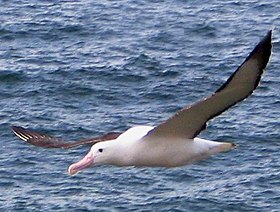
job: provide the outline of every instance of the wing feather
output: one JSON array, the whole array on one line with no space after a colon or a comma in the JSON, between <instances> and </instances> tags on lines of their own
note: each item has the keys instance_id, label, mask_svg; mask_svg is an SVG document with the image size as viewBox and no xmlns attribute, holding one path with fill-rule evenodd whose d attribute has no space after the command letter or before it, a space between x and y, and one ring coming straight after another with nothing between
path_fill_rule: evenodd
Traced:
<instances>
[{"instance_id":1,"label":"wing feather","mask_svg":"<svg viewBox=\"0 0 280 212\"><path fill-rule=\"evenodd\" d=\"M258 44L245 60L225 83L212 95L210 97L206 98L199 102L184 108L178 112L172 117L149 132L146 136L148 138L156 137L187 138L191 139L197 136L201 131L205 129L207 121L220 114L232 106L246 98L252 93L259 83L262 74L270 58L272 45L271 44L271 37L272 31L269 31L265 37Z\"/></svg>"},{"instance_id":2,"label":"wing feather","mask_svg":"<svg viewBox=\"0 0 280 212\"><path fill-rule=\"evenodd\" d=\"M92 145L99 142L103 141L116 139L121 133L119 132L111 132L104 135L92 138L85 139L73 142L68 142L63 140L59 138L52 137L48 135L40 133L21 127L17 126L13 126L12 129L15 135L24 141L35 146L37 146L47 148L71 148L87 144Z\"/></svg>"}]
</instances>

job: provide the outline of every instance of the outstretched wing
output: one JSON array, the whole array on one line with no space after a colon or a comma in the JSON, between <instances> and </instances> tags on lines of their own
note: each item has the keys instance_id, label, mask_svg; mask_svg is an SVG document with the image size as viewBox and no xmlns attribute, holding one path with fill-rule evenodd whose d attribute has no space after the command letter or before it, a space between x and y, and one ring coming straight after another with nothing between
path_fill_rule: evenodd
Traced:
<instances>
[{"instance_id":1,"label":"outstretched wing","mask_svg":"<svg viewBox=\"0 0 280 212\"><path fill-rule=\"evenodd\" d=\"M61 139L49 136L45 134L39 133L28 129L22 128L24 127L13 126L12 129L15 135L24 141L33 145L36 146L47 148L71 148L82 145L87 144L93 145L94 144L103 141L116 139L121 133L119 132L111 132L101 136L92 138L84 139L79 141L73 142L68 142Z\"/></svg>"},{"instance_id":2,"label":"outstretched wing","mask_svg":"<svg viewBox=\"0 0 280 212\"><path fill-rule=\"evenodd\" d=\"M207 121L220 114L232 106L249 96L257 86L260 80L262 74L269 60L271 53L271 30L267 34L259 43L241 65L225 83L211 96L195 104L182 109L173 116L163 123L157 126L146 135L147 138L159 137L182 138L187 138L191 139L197 136L201 131L205 129Z\"/></svg>"}]
</instances>

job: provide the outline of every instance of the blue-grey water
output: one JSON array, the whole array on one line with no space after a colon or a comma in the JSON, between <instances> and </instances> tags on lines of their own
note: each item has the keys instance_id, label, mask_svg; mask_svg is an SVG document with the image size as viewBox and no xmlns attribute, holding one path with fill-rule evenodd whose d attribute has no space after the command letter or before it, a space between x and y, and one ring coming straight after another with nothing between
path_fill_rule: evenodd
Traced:
<instances>
[{"instance_id":1,"label":"blue-grey water","mask_svg":"<svg viewBox=\"0 0 280 212\"><path fill-rule=\"evenodd\" d=\"M150 211L280 211L280 12L279 0L217 1L213 0L203 1L147 1L143 0L101 1L82 0L78 1L36 1L2 0L0 6L0 211ZM211 94L227 79L269 29L273 29L273 52L270 62L259 87L251 97L214 119L200 137L221 141L230 141L239 145L236 149L189 166L171 169L159 168L119 168L108 166L93 167L72 177L67 174L68 165L82 158L90 147L86 146L70 150L56 149L43 149L26 144L14 136L10 129L10 125L19 125L71 140L96 136L112 130L122 131L132 126L144 124L155 125L168 118L181 108Z\"/></svg>"}]
</instances>

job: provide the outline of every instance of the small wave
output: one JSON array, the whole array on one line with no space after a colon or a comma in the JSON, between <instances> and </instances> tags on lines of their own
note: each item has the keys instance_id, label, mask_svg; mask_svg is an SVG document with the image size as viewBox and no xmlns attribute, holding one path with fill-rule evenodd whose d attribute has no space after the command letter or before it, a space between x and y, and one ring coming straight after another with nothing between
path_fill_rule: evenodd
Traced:
<instances>
[{"instance_id":1,"label":"small wave","mask_svg":"<svg viewBox=\"0 0 280 212\"><path fill-rule=\"evenodd\" d=\"M130 57L125 60L126 64L123 66L126 68L134 67L138 67L142 69L143 68L149 70L154 70L159 68L160 64L156 59L151 57L144 53L141 53L140 55L132 57Z\"/></svg>"},{"instance_id":2,"label":"small wave","mask_svg":"<svg viewBox=\"0 0 280 212\"><path fill-rule=\"evenodd\" d=\"M73 36L86 37L93 34L91 30L86 28L79 24L66 24L51 22L41 22L37 23L29 22L30 23L15 24L8 26L7 26L0 28L0 38L6 40L22 39L29 38L39 38L43 40L56 40L60 38L70 37Z\"/></svg>"},{"instance_id":3,"label":"small wave","mask_svg":"<svg viewBox=\"0 0 280 212\"><path fill-rule=\"evenodd\" d=\"M0 74L0 82L7 83L11 83L20 82L24 80L25 78L25 76L23 72L17 72L5 71L1 71Z\"/></svg>"}]
</instances>

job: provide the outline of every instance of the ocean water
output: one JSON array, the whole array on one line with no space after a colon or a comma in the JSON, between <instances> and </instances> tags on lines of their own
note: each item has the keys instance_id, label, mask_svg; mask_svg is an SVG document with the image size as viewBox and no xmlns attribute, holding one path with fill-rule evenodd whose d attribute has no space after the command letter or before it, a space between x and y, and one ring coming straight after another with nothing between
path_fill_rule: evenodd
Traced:
<instances>
[{"instance_id":1,"label":"ocean water","mask_svg":"<svg viewBox=\"0 0 280 212\"><path fill-rule=\"evenodd\" d=\"M137 1L133 0L111 1L23 1L0 1L0 211L230 211L280 211L280 66L280 3L276 0L217 1L213 0L203 1ZM174 114L179 109L209 95L219 87L243 61L248 54L269 29L273 29L273 51L269 65L256 92L245 101L232 108L210 122L208 127L199 137L222 141L230 141L239 145L236 149L227 153L217 155L193 165L170 169L99 166L84 171L72 177L67 174L68 166L82 157L89 150L89 146L66 150L60 149L45 149L27 145L13 135L10 126L15 125L27 127L56 136L71 140L97 136L111 130L122 131L132 126L141 124L156 125Z\"/></svg>"}]
</instances>

